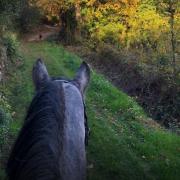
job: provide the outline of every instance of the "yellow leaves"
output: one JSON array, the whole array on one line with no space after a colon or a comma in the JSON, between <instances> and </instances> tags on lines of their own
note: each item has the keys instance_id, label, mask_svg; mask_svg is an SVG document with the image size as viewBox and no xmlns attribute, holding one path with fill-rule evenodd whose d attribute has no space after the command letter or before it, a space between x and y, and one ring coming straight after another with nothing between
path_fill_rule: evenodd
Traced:
<instances>
[{"instance_id":1,"label":"yellow leaves","mask_svg":"<svg viewBox=\"0 0 180 180\"><path fill-rule=\"evenodd\" d=\"M58 11L59 7L60 7L60 3L57 1L43 0L37 0L36 5L38 7L44 10L45 11L49 12L49 13L53 11L54 9L54 11Z\"/></svg>"},{"instance_id":2,"label":"yellow leaves","mask_svg":"<svg viewBox=\"0 0 180 180\"><path fill-rule=\"evenodd\" d=\"M150 30L150 29L155 31L159 30L160 32L161 28L161 27L166 26L167 29L168 27L168 21L160 16L160 15L155 12L155 11L150 10L142 13L138 16L139 20L139 22L141 25L142 23L145 30L147 29Z\"/></svg>"},{"instance_id":3,"label":"yellow leaves","mask_svg":"<svg viewBox=\"0 0 180 180\"><path fill-rule=\"evenodd\" d=\"M95 17L98 18L98 19L103 17L102 13L100 11L96 11L94 14Z\"/></svg>"},{"instance_id":4,"label":"yellow leaves","mask_svg":"<svg viewBox=\"0 0 180 180\"><path fill-rule=\"evenodd\" d=\"M123 3L127 6L135 6L141 1L139 0L121 0L122 4Z\"/></svg>"},{"instance_id":5,"label":"yellow leaves","mask_svg":"<svg viewBox=\"0 0 180 180\"><path fill-rule=\"evenodd\" d=\"M87 2L87 6L93 6L96 1L97 0L88 0Z\"/></svg>"},{"instance_id":6,"label":"yellow leaves","mask_svg":"<svg viewBox=\"0 0 180 180\"><path fill-rule=\"evenodd\" d=\"M100 6L100 8L108 10L109 9L119 10L121 7L119 3L114 3L110 2L112 3L107 3L105 4Z\"/></svg>"},{"instance_id":7,"label":"yellow leaves","mask_svg":"<svg viewBox=\"0 0 180 180\"><path fill-rule=\"evenodd\" d=\"M169 28L168 20L162 17L158 14L157 14L155 10L149 9L151 10L146 9L148 10L142 12L138 12L134 18L129 19L129 23L130 29L127 33L126 35L128 40L130 44L133 44L135 42L139 42L144 41L151 40L152 42L158 40L161 36L164 33L168 32Z\"/></svg>"},{"instance_id":8,"label":"yellow leaves","mask_svg":"<svg viewBox=\"0 0 180 180\"><path fill-rule=\"evenodd\" d=\"M43 10L46 15L47 13L47 16L59 16L59 13L61 9L67 9L72 2L73 4L73 1L69 0L37 0L36 2L36 6Z\"/></svg>"},{"instance_id":9,"label":"yellow leaves","mask_svg":"<svg viewBox=\"0 0 180 180\"><path fill-rule=\"evenodd\" d=\"M140 0L108 0L104 1L94 0L37 0L37 5L45 11L49 18L53 15L53 16L58 15L61 8L65 9L71 7L70 5L74 5L78 4L81 8L81 14L82 20L81 24L90 34L92 36L99 40L106 41L107 39L112 42L120 42L126 44L126 43L130 44L149 41L158 41L163 34L168 33L169 29L169 17L161 14L157 11L157 7L149 3L144 3ZM178 32L179 28L180 21L179 15L177 12L175 15L175 31ZM179 32L175 34L180 34Z\"/></svg>"},{"instance_id":10,"label":"yellow leaves","mask_svg":"<svg viewBox=\"0 0 180 180\"><path fill-rule=\"evenodd\" d=\"M97 39L101 41L105 41L113 43L117 43L119 41L120 35L125 29L125 27L121 24L119 22L119 24L111 22L109 22L109 23L103 26L101 25L100 24L96 30L96 31L95 35Z\"/></svg>"},{"instance_id":11,"label":"yellow leaves","mask_svg":"<svg viewBox=\"0 0 180 180\"><path fill-rule=\"evenodd\" d=\"M140 8L140 0L118 0L110 1L110 0L105 3L99 3L96 8L92 7L87 8L89 13L86 14L86 18L88 21L88 26L89 24L91 34L96 38L103 41L109 40L111 42L116 42L127 43L132 44L136 42L147 41L145 40L151 39L152 41L156 40L160 37L163 32L167 32L169 28L168 20L166 18L162 17L157 13L154 7L138 9ZM98 1L93 0L88 2L92 4Z\"/></svg>"}]
</instances>

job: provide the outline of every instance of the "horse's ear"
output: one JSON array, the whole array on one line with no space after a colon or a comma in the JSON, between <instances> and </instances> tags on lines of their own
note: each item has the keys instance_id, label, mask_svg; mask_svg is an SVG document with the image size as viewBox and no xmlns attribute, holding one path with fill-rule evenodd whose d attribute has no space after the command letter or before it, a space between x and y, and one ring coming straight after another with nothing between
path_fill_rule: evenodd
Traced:
<instances>
[{"instance_id":1,"label":"horse's ear","mask_svg":"<svg viewBox=\"0 0 180 180\"><path fill-rule=\"evenodd\" d=\"M45 65L41 59L38 59L34 65L33 68L32 76L33 80L36 90L40 89L43 85L46 82L50 79Z\"/></svg>"},{"instance_id":2,"label":"horse's ear","mask_svg":"<svg viewBox=\"0 0 180 180\"><path fill-rule=\"evenodd\" d=\"M78 83L81 93L82 92L83 94L89 82L90 78L90 69L87 63L85 62L83 62L79 68L77 72L74 80Z\"/></svg>"}]
</instances>

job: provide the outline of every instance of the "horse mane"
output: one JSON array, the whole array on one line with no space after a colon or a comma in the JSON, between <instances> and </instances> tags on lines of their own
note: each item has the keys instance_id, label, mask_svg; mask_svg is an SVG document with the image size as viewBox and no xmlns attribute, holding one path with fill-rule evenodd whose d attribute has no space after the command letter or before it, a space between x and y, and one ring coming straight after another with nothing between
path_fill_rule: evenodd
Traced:
<instances>
[{"instance_id":1,"label":"horse mane","mask_svg":"<svg viewBox=\"0 0 180 180\"><path fill-rule=\"evenodd\" d=\"M16 142L10 156L7 166L6 170L10 180L14 179L21 180L28 180L34 177L38 177L38 179L49 180L61 179L61 174L59 169L60 165L59 162L60 162L62 146L62 142L61 138L63 134L63 122L65 119L65 106L64 93L62 83L57 84L52 81L47 83L47 84L44 88L37 92L31 103L29 108L25 119L24 124L19 134ZM41 169L37 168L41 166Z\"/></svg>"}]
</instances>

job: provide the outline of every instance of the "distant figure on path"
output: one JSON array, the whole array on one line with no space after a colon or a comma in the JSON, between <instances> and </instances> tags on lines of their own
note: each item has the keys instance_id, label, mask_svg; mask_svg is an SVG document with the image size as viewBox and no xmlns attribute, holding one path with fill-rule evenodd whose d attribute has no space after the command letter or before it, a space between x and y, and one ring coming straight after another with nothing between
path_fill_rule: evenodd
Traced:
<instances>
[{"instance_id":1,"label":"distant figure on path","mask_svg":"<svg viewBox=\"0 0 180 180\"><path fill-rule=\"evenodd\" d=\"M42 34L39 34L39 40L42 40Z\"/></svg>"}]
</instances>

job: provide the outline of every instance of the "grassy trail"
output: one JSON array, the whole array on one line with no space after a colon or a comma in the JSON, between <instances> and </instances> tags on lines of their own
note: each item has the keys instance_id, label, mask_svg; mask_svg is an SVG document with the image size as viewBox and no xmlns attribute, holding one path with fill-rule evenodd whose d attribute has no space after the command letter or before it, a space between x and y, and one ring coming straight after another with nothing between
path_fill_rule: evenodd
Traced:
<instances>
[{"instance_id":1,"label":"grassy trail","mask_svg":"<svg viewBox=\"0 0 180 180\"><path fill-rule=\"evenodd\" d=\"M91 180L132 180L151 179L164 180L178 180L180 176L180 138L176 135L162 129L146 116L141 107L131 98L111 85L104 77L93 72L91 82L86 95L87 112L91 131L90 142L87 150L88 162L88 179ZM44 42L32 43L25 43L21 45L21 51L24 61L24 65L18 68L13 77L12 77L8 86L12 107L15 112L14 120L11 125L11 129L13 133L17 134L26 111L33 95L33 89L31 75L32 66L35 60L39 57L43 58L47 66L50 75L55 76L63 75L64 76L72 77L80 63L80 58L66 51L60 46L52 43Z\"/></svg>"}]
</instances>

